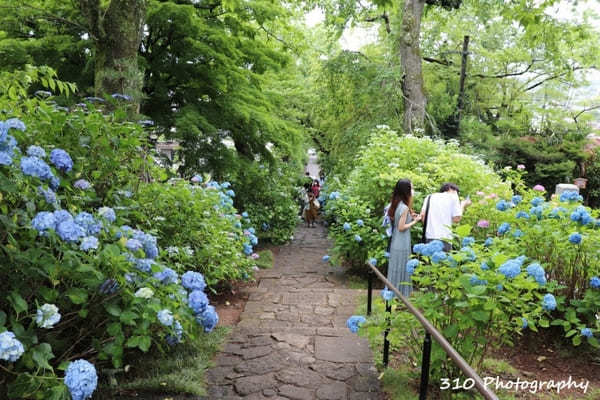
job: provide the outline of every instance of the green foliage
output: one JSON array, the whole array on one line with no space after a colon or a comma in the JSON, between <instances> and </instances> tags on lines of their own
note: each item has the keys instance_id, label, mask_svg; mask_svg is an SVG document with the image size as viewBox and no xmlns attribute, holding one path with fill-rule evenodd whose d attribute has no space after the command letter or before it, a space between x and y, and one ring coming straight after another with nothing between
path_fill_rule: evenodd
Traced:
<instances>
[{"instance_id":1,"label":"green foliage","mask_svg":"<svg viewBox=\"0 0 600 400\"><path fill-rule=\"evenodd\" d=\"M142 185L134 198L121 200L130 224L152 230L158 238L158 245L166 250L166 258L178 271L197 270L203 274L208 285L215 290L215 285L247 279L251 273L251 260L241 252L246 241L241 228L234 226L239 219L232 215L236 211L231 207L214 207L221 202L220 192L215 189L207 189L182 182L175 182L171 184L152 184Z\"/></svg>"},{"instance_id":2,"label":"green foliage","mask_svg":"<svg viewBox=\"0 0 600 400\"><path fill-rule=\"evenodd\" d=\"M327 190L329 194L335 191L341 192L341 197L336 200L328 199L325 208L329 220L333 222L330 228L330 234L335 240L335 251L338 255L360 266L370 257L374 257L383 263L383 250L388 243L381 222L384 206L388 203L395 185L399 178L410 178L415 189L414 208L418 211L427 194L439 191L441 184L445 182L455 182L466 196L484 188L488 188L499 193L508 194L510 189L492 170L481 161L473 157L462 154L456 144L411 136L399 136L384 126L373 132L368 146L361 148L355 167L343 183L329 178ZM347 222L353 226L349 231L344 230L342 225ZM357 219L363 219L364 227L356 226ZM419 230L415 226L414 237L418 236ZM359 235L363 241L357 242L355 235Z\"/></svg>"},{"instance_id":3,"label":"green foliage","mask_svg":"<svg viewBox=\"0 0 600 400\"><path fill-rule=\"evenodd\" d=\"M274 264L274 256L271 250L264 250L258 252L259 258L255 260L256 265L260 268L263 269L269 269L273 268Z\"/></svg>"}]
</instances>

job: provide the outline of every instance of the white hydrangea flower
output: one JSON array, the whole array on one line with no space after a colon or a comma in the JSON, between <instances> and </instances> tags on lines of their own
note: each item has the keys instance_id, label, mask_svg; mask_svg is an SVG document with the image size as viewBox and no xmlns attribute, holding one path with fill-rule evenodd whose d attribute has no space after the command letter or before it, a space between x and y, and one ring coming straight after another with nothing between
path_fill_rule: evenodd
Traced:
<instances>
[{"instance_id":1,"label":"white hydrangea flower","mask_svg":"<svg viewBox=\"0 0 600 400\"><path fill-rule=\"evenodd\" d=\"M135 293L135 297L139 298L143 298L147 299L151 298L154 294L154 291L151 289L147 287L145 287L140 289Z\"/></svg>"},{"instance_id":2,"label":"white hydrangea flower","mask_svg":"<svg viewBox=\"0 0 600 400\"><path fill-rule=\"evenodd\" d=\"M60 321L61 317L59 310L57 306L53 304L45 304L39 308L38 308L36 316L36 322L41 328L50 329Z\"/></svg>"}]
</instances>

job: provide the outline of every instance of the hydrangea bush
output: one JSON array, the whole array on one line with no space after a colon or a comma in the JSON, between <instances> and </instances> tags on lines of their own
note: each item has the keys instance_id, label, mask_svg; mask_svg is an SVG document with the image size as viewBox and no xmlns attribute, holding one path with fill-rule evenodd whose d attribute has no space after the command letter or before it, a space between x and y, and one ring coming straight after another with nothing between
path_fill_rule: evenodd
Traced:
<instances>
[{"instance_id":1,"label":"hydrangea bush","mask_svg":"<svg viewBox=\"0 0 600 400\"><path fill-rule=\"evenodd\" d=\"M19 117L0 121L0 236L0 324L0 398L87 399L95 391L103 366L122 367L129 351L148 351L153 344L161 350L211 331L218 322L218 317L205 292L222 279L243 275L250 277L252 255L258 239L253 235L244 233L241 220L225 194L206 186L191 188L184 183L163 186L173 201L165 201L164 209L148 211L157 205L152 194L159 191L158 185L140 183L134 165L146 165L133 145L138 139L119 138L109 133L116 129L124 133L138 130L91 110L85 112L57 110L37 100L24 100L27 90L18 87L15 95L7 98L2 90L7 80L0 82L0 105ZM186 209L174 201L197 200L203 205L194 208L183 218L172 216L181 229L187 225L208 227L197 244L181 237L164 242L172 227L162 213ZM80 126L82 135L68 135L58 140L64 147L48 139L53 133L59 136L63 125ZM231 267L214 262L220 251L229 251ZM192 259L209 242L213 244L208 254ZM131 152L121 160L113 158L122 156L121 146ZM157 173L154 169L144 167L145 173ZM91 130L98 135L84 137ZM174 200L174 192L184 194ZM135 181L140 188L130 186Z\"/></svg>"}]
</instances>

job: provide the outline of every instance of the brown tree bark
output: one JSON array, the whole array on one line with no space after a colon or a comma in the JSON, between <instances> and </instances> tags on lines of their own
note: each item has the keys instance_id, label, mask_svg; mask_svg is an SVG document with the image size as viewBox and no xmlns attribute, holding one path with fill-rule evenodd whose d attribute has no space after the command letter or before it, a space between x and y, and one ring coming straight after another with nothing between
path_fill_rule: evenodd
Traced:
<instances>
[{"instance_id":1,"label":"brown tree bark","mask_svg":"<svg viewBox=\"0 0 600 400\"><path fill-rule=\"evenodd\" d=\"M99 0L79 0L81 11L88 21L92 37L95 43L95 89L96 95L101 95L117 93L126 94L132 97L135 104L139 103L143 81L143 75L138 66L138 52L142 37L147 3L146 0L111 0L107 8L103 10Z\"/></svg>"},{"instance_id":2,"label":"brown tree bark","mask_svg":"<svg viewBox=\"0 0 600 400\"><path fill-rule=\"evenodd\" d=\"M399 50L403 74L402 86L404 105L404 119L403 124L405 133L412 133L416 130L424 130L425 111L427 100L424 90L424 86L422 70L422 65L419 42L420 34L421 20L425 4L425 0L405 0L399 42Z\"/></svg>"}]
</instances>

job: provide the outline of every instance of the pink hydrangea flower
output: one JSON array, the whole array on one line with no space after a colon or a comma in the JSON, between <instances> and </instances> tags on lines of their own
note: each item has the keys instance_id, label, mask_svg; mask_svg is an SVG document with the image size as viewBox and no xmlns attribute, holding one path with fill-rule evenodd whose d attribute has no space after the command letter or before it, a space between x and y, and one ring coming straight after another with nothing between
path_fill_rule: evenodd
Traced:
<instances>
[{"instance_id":1,"label":"pink hydrangea flower","mask_svg":"<svg viewBox=\"0 0 600 400\"><path fill-rule=\"evenodd\" d=\"M243 231L243 232L245 236L249 236L250 235L250 231L246 230Z\"/></svg>"},{"instance_id":2,"label":"pink hydrangea flower","mask_svg":"<svg viewBox=\"0 0 600 400\"><path fill-rule=\"evenodd\" d=\"M482 191L478 191L476 194L479 196L483 196L486 194Z\"/></svg>"},{"instance_id":3,"label":"pink hydrangea flower","mask_svg":"<svg viewBox=\"0 0 600 400\"><path fill-rule=\"evenodd\" d=\"M485 220L483 219L478 221L477 226L481 228L488 228L490 224L488 220Z\"/></svg>"},{"instance_id":4,"label":"pink hydrangea flower","mask_svg":"<svg viewBox=\"0 0 600 400\"><path fill-rule=\"evenodd\" d=\"M526 165L520 164L517 166L518 171L519 170L525 170L526 167L524 166Z\"/></svg>"},{"instance_id":5,"label":"pink hydrangea flower","mask_svg":"<svg viewBox=\"0 0 600 400\"><path fill-rule=\"evenodd\" d=\"M251 258L254 259L258 259L260 256L256 253L252 253Z\"/></svg>"},{"instance_id":6,"label":"pink hydrangea flower","mask_svg":"<svg viewBox=\"0 0 600 400\"><path fill-rule=\"evenodd\" d=\"M534 190L543 192L547 190L542 185L538 184L534 186L533 189Z\"/></svg>"},{"instance_id":7,"label":"pink hydrangea flower","mask_svg":"<svg viewBox=\"0 0 600 400\"><path fill-rule=\"evenodd\" d=\"M491 199L498 198L498 195L496 193L492 193L488 195L487 194L486 198Z\"/></svg>"}]
</instances>

